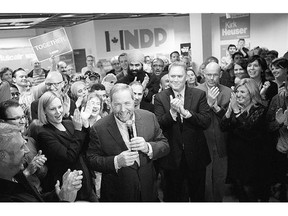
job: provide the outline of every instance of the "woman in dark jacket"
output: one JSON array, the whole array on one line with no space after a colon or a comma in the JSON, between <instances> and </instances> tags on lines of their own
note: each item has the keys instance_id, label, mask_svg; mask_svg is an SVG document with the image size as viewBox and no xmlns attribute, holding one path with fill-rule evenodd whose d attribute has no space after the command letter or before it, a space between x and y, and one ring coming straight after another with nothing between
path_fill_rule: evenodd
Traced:
<instances>
[{"instance_id":1,"label":"woman in dark jacket","mask_svg":"<svg viewBox=\"0 0 288 216\"><path fill-rule=\"evenodd\" d=\"M265 157L266 147L267 146L265 136L265 108L262 104L260 93L257 84L253 79L247 78L243 78L236 87L234 92L231 93L230 103L228 109L221 122L221 130L228 131L228 140L227 144L228 160L228 164L227 183L231 184L239 192L235 194L240 201L267 201L269 197L269 185L265 176L269 174L266 170L268 161Z\"/></svg>"},{"instance_id":2,"label":"woman in dark jacket","mask_svg":"<svg viewBox=\"0 0 288 216\"><path fill-rule=\"evenodd\" d=\"M76 169L83 171L82 187L79 191L77 195L76 201L80 200L83 201L97 201L93 176L94 175L88 168L86 164L85 151L86 147L84 142L87 132L84 128L82 130L82 122L79 109L76 109L72 118L74 120L63 120L63 100L55 93L50 91L43 94L39 100L38 111L38 119L43 125L38 132L38 141L40 145L40 148L47 157L47 162L48 172L46 178L42 183L44 192L53 190L57 180L62 180L62 176L69 167L72 170Z\"/></svg>"}]
</instances>

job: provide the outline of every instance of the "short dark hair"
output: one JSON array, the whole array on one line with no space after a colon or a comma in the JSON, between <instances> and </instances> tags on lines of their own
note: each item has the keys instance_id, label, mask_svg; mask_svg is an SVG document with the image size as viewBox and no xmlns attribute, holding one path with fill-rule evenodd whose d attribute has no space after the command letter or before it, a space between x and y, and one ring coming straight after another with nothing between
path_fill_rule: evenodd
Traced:
<instances>
[{"instance_id":1,"label":"short dark hair","mask_svg":"<svg viewBox=\"0 0 288 216\"><path fill-rule=\"evenodd\" d=\"M92 85L90 89L90 92L98 90L106 90L104 85L99 83L96 83Z\"/></svg>"},{"instance_id":2,"label":"short dark hair","mask_svg":"<svg viewBox=\"0 0 288 216\"><path fill-rule=\"evenodd\" d=\"M178 51L174 51L170 53L170 59L174 53L178 54L180 57L180 53Z\"/></svg>"},{"instance_id":3,"label":"short dark hair","mask_svg":"<svg viewBox=\"0 0 288 216\"><path fill-rule=\"evenodd\" d=\"M239 52L234 52L236 53L232 54L232 59L234 59L236 55L242 55L240 56L244 57L243 53Z\"/></svg>"},{"instance_id":4,"label":"short dark hair","mask_svg":"<svg viewBox=\"0 0 288 216\"><path fill-rule=\"evenodd\" d=\"M228 51L230 47L235 47L237 49L236 45L232 44L229 44L228 48L227 49Z\"/></svg>"},{"instance_id":5,"label":"short dark hair","mask_svg":"<svg viewBox=\"0 0 288 216\"><path fill-rule=\"evenodd\" d=\"M22 68L19 68L15 70L12 72L12 77L16 77L16 73L19 71L26 71Z\"/></svg>"},{"instance_id":6,"label":"short dark hair","mask_svg":"<svg viewBox=\"0 0 288 216\"><path fill-rule=\"evenodd\" d=\"M0 119L4 120L4 122L7 118L7 109L11 107L19 107L20 105L16 100L10 99L9 100L3 101L0 103Z\"/></svg>"}]
</instances>

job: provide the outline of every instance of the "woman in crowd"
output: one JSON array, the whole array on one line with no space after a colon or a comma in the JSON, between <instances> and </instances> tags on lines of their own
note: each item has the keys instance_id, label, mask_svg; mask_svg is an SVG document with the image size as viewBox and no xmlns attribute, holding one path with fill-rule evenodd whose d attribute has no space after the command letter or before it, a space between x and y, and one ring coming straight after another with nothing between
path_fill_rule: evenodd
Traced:
<instances>
[{"instance_id":1,"label":"woman in crowd","mask_svg":"<svg viewBox=\"0 0 288 216\"><path fill-rule=\"evenodd\" d=\"M282 57L283 58L277 58L272 61L271 66L271 71L275 79L275 81L278 87L278 93L279 91L280 90L285 90L284 85L285 87L285 82L287 77L288 67L288 61L287 59Z\"/></svg>"},{"instance_id":2,"label":"woman in crowd","mask_svg":"<svg viewBox=\"0 0 288 216\"><path fill-rule=\"evenodd\" d=\"M3 67L5 68L1 68L0 75L0 77L2 81L6 81L10 84L14 83L13 82L12 75L13 71L12 69L8 67Z\"/></svg>"},{"instance_id":3,"label":"woman in crowd","mask_svg":"<svg viewBox=\"0 0 288 216\"><path fill-rule=\"evenodd\" d=\"M71 86L71 97L75 102L77 108L79 108L84 100L85 102L88 92L88 90L86 84L82 81L75 81Z\"/></svg>"},{"instance_id":4,"label":"woman in crowd","mask_svg":"<svg viewBox=\"0 0 288 216\"><path fill-rule=\"evenodd\" d=\"M76 169L84 171L83 172L82 188L78 192L76 200L89 201L97 201L93 177L94 175L88 168L86 164L85 152L86 146L85 139L88 134L84 127L82 129L82 121L80 111L76 108L72 120L63 120L63 103L62 98L57 93L49 91L43 94L39 99L38 112L38 118L42 125L38 131L38 141L40 145L40 148L47 157L47 162L48 172L46 177L43 181L43 192L53 190L57 180L62 180L62 176L69 167L72 170Z\"/></svg>"},{"instance_id":5,"label":"woman in crowd","mask_svg":"<svg viewBox=\"0 0 288 216\"><path fill-rule=\"evenodd\" d=\"M247 60L243 59L240 60L233 64L234 76L235 76L234 81L235 85L237 85L240 81L241 79L245 78L249 78L249 76L247 72ZM232 89L236 87L234 85L234 87Z\"/></svg>"},{"instance_id":6,"label":"woman in crowd","mask_svg":"<svg viewBox=\"0 0 288 216\"><path fill-rule=\"evenodd\" d=\"M234 92L231 93L231 97L228 109L221 122L221 130L228 132L227 146L228 160L228 164L227 183L231 185L237 191L236 195L239 201L268 201L269 195L269 189L264 174L264 168L266 168L265 154L264 154L266 142L265 141L265 108L262 104L262 101L257 83L253 79L247 78L243 78L236 87Z\"/></svg>"},{"instance_id":7,"label":"woman in crowd","mask_svg":"<svg viewBox=\"0 0 288 216\"><path fill-rule=\"evenodd\" d=\"M97 122L101 118L103 114L102 110L103 106L102 100L99 95L95 92L90 92L87 98L87 102L82 103L81 117L83 121L83 124L85 128L89 128L93 126L93 124ZM99 198L100 198L100 194L101 180L102 174L98 172L95 172L96 178L95 184L96 186L96 193L98 197ZM89 142L89 137L88 135L84 143L88 144L84 146L88 146ZM85 153L86 151L88 149L85 149Z\"/></svg>"},{"instance_id":8,"label":"woman in crowd","mask_svg":"<svg viewBox=\"0 0 288 216\"><path fill-rule=\"evenodd\" d=\"M271 81L267 81L265 78L265 72L268 68L265 59L257 55L254 55L248 59L247 71L250 78L254 79L259 89L261 97L264 102L264 106L269 106L269 104L272 98L278 93L277 84Z\"/></svg>"},{"instance_id":9,"label":"woman in crowd","mask_svg":"<svg viewBox=\"0 0 288 216\"><path fill-rule=\"evenodd\" d=\"M192 67L188 67L187 70L187 82L186 80L187 86L192 88L198 86L199 82L198 84L196 74L194 71Z\"/></svg>"}]
</instances>

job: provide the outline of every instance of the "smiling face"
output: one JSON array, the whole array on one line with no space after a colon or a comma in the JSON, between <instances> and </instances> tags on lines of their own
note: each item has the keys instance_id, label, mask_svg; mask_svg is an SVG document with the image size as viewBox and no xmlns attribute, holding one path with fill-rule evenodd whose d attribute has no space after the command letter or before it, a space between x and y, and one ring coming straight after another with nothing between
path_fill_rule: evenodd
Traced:
<instances>
[{"instance_id":1,"label":"smiling face","mask_svg":"<svg viewBox=\"0 0 288 216\"><path fill-rule=\"evenodd\" d=\"M118 118L120 121L125 122L130 119L131 119L134 111L134 101L132 97L131 92L127 89L126 89L114 93L112 96L111 101L112 99L112 110L116 118Z\"/></svg>"},{"instance_id":2,"label":"smiling face","mask_svg":"<svg viewBox=\"0 0 288 216\"><path fill-rule=\"evenodd\" d=\"M262 69L258 61L256 59L255 61L248 64L247 69L248 74L250 78L255 79L260 78L261 76Z\"/></svg>"},{"instance_id":3,"label":"smiling face","mask_svg":"<svg viewBox=\"0 0 288 216\"><path fill-rule=\"evenodd\" d=\"M51 101L51 102L44 110L46 115L47 121L54 125L56 124L60 124L62 122L63 114L63 106L61 100L59 98L55 98L55 99Z\"/></svg>"},{"instance_id":4,"label":"smiling face","mask_svg":"<svg viewBox=\"0 0 288 216\"><path fill-rule=\"evenodd\" d=\"M23 133L24 132L26 123L26 116L24 114L23 109L20 106L16 107L9 107L6 111L6 113L7 119L11 119L13 120L6 120L6 122L17 126L17 127L21 129L19 130Z\"/></svg>"},{"instance_id":5,"label":"smiling face","mask_svg":"<svg viewBox=\"0 0 288 216\"><path fill-rule=\"evenodd\" d=\"M4 74L3 72L2 79L4 81L8 81L6 82L12 83L13 79L12 81L12 72L9 70L7 70Z\"/></svg>"},{"instance_id":6,"label":"smiling face","mask_svg":"<svg viewBox=\"0 0 288 216\"><path fill-rule=\"evenodd\" d=\"M27 75L26 71L22 70L17 71L15 74L15 78L14 76L13 80L16 84L17 85L22 87L26 87L27 83Z\"/></svg>"},{"instance_id":7,"label":"smiling face","mask_svg":"<svg viewBox=\"0 0 288 216\"><path fill-rule=\"evenodd\" d=\"M274 79L285 81L287 76L287 70L288 72L287 68L281 68L277 66L273 65L271 67L271 71L273 75L276 78Z\"/></svg>"},{"instance_id":8,"label":"smiling face","mask_svg":"<svg viewBox=\"0 0 288 216\"><path fill-rule=\"evenodd\" d=\"M187 77L186 72L184 67L180 66L173 66L170 70L168 74L170 86L173 90L177 92L181 92L184 88L186 81Z\"/></svg>"},{"instance_id":9,"label":"smiling face","mask_svg":"<svg viewBox=\"0 0 288 216\"><path fill-rule=\"evenodd\" d=\"M247 88L243 85L241 86L239 86L236 90L236 99L240 106L241 105L242 107L246 107L250 104L251 100L251 97L249 92Z\"/></svg>"},{"instance_id":10,"label":"smiling face","mask_svg":"<svg viewBox=\"0 0 288 216\"><path fill-rule=\"evenodd\" d=\"M92 98L89 100L90 105L91 103L92 109L92 114L90 115L94 116L98 116L101 108L101 102L100 100L97 96Z\"/></svg>"}]
</instances>

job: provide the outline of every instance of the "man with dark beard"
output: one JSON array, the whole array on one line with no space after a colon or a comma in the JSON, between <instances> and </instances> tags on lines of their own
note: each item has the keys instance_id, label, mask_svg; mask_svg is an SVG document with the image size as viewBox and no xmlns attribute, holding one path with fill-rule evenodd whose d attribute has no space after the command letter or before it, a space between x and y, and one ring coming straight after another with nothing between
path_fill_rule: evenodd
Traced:
<instances>
[{"instance_id":1,"label":"man with dark beard","mask_svg":"<svg viewBox=\"0 0 288 216\"><path fill-rule=\"evenodd\" d=\"M144 54L137 50L128 54L128 74L122 78L117 81L117 83L124 83L129 85L131 82L136 81L140 82L142 84L144 91L144 95L143 100L149 103L152 101L152 97L155 91L156 93L157 91L156 87L159 87L155 83L155 79L151 79L151 74L149 74L143 70L144 56Z\"/></svg>"}]
</instances>

